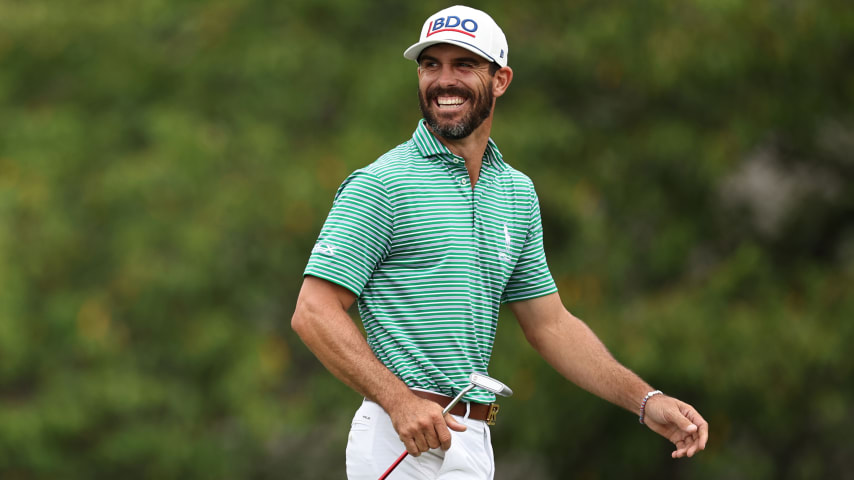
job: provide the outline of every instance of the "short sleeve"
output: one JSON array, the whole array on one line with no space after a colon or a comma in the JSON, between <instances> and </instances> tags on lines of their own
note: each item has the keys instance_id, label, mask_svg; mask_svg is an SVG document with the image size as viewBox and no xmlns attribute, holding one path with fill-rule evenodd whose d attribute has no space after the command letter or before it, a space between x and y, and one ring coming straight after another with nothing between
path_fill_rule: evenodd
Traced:
<instances>
[{"instance_id":1,"label":"short sleeve","mask_svg":"<svg viewBox=\"0 0 854 480\"><path fill-rule=\"evenodd\" d=\"M363 170L357 170L344 181L337 191L332 207L310 256L304 275L315 276L342 286L359 296L376 268L388 254L393 230L393 213L386 186L375 176Z\"/></svg>"},{"instance_id":2,"label":"short sleeve","mask_svg":"<svg viewBox=\"0 0 854 480\"><path fill-rule=\"evenodd\" d=\"M540 297L556 292L557 288L547 264L543 243L543 232L538 199L532 188L532 197L528 233L521 254L502 295L502 303L506 303Z\"/></svg>"}]
</instances>

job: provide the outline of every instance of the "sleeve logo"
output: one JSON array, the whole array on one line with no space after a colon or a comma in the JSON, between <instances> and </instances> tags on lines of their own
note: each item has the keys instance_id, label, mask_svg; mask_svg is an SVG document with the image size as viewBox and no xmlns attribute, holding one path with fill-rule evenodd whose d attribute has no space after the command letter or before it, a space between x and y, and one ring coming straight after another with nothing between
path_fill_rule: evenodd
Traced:
<instances>
[{"instance_id":1,"label":"sleeve logo","mask_svg":"<svg viewBox=\"0 0 854 480\"><path fill-rule=\"evenodd\" d=\"M312 250L312 253L325 254L323 255L335 256L335 251L333 247L327 244L317 243Z\"/></svg>"}]
</instances>

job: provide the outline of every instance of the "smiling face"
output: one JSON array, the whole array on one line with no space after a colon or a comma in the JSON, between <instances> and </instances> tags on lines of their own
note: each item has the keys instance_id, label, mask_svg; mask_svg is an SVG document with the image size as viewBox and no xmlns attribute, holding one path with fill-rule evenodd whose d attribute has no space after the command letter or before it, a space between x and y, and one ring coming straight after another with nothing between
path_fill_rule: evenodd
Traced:
<instances>
[{"instance_id":1,"label":"smiling face","mask_svg":"<svg viewBox=\"0 0 854 480\"><path fill-rule=\"evenodd\" d=\"M419 103L423 116L433 132L447 139L456 140L467 137L491 115L494 104L493 79L489 61L460 47L448 44L437 44L424 50L420 56L418 72L419 78Z\"/></svg>"}]
</instances>

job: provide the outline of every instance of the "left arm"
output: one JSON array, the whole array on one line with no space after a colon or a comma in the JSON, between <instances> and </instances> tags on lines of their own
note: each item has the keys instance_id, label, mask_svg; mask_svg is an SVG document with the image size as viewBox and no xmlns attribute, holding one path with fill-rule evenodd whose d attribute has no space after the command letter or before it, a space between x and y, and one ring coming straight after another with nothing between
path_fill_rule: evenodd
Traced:
<instances>
[{"instance_id":1,"label":"left arm","mask_svg":"<svg viewBox=\"0 0 854 480\"><path fill-rule=\"evenodd\" d=\"M637 415L642 398L653 388L634 373L616 361L604 345L586 324L565 309L557 292L543 297L507 303L519 322L528 341L550 365L566 378L582 388ZM708 424L693 407L672 397L657 395L650 398L645 407L645 424L677 446L672 458L691 456L705 448L708 436Z\"/></svg>"}]
</instances>

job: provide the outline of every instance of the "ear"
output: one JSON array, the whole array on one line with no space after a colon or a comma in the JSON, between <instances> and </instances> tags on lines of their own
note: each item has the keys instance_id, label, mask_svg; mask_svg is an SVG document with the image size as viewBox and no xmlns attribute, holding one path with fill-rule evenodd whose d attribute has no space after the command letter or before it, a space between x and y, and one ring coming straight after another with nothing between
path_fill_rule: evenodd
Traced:
<instances>
[{"instance_id":1,"label":"ear","mask_svg":"<svg viewBox=\"0 0 854 480\"><path fill-rule=\"evenodd\" d=\"M504 94L508 88L513 78L513 71L508 65L497 70L493 78L493 95L497 98Z\"/></svg>"}]
</instances>

